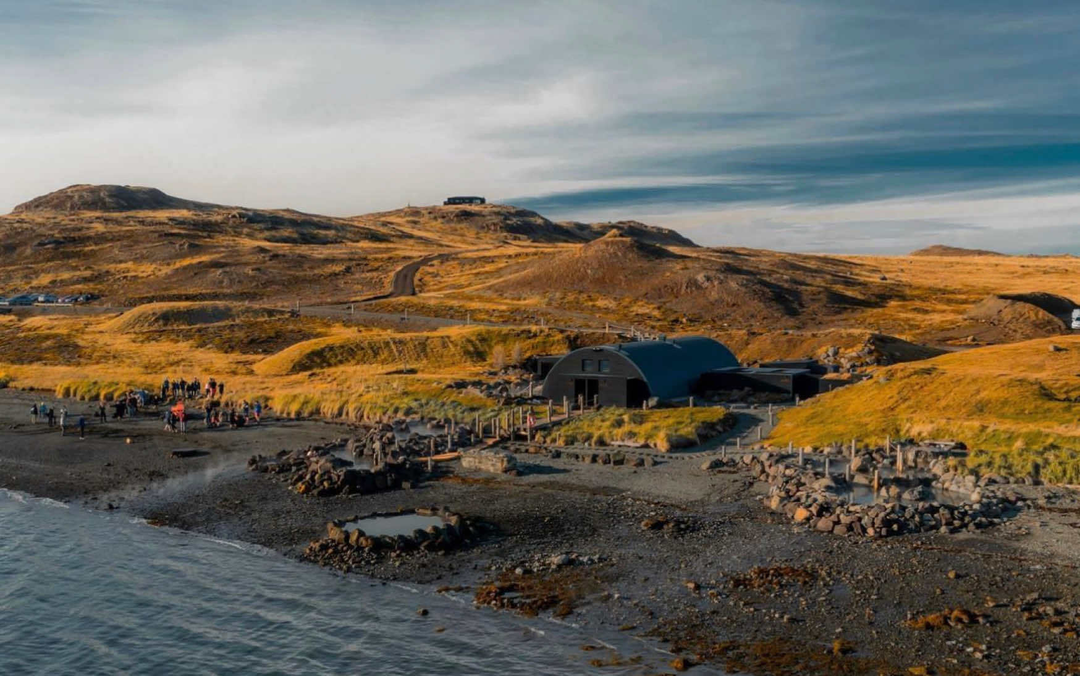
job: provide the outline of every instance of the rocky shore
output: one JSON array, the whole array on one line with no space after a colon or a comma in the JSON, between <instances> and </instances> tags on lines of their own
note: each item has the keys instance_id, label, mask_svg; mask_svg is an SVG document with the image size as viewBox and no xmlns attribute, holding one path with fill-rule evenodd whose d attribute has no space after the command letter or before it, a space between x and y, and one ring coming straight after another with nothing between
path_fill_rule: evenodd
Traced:
<instances>
[{"instance_id":1,"label":"rocky shore","mask_svg":"<svg viewBox=\"0 0 1080 676\"><path fill-rule=\"evenodd\" d=\"M942 458L908 456L908 483L900 483L892 454L861 448L856 464L843 452L832 454L827 478L821 456L780 453L734 457L639 453L631 449L595 449L595 462L557 452L516 453L513 475L464 469L427 473L430 440L413 439L407 462L421 474L400 477L412 489L353 490L344 472L373 472L376 467L344 466L339 457L373 459L376 440L391 458L388 430L272 420L264 430L192 433L185 438L161 433L156 421L134 423L113 433L97 429L84 444L47 434L25 422L23 394L3 392L0 396L0 486L103 507L106 500L155 523L260 544L298 559L313 558L379 579L406 581L486 607L627 632L644 640L640 654L614 654L602 646L588 646L596 669L623 669L614 673L729 672L756 674L1067 674L1079 664L1080 502L1072 490L964 475ZM434 514L458 516L453 530L409 534L410 544L345 526L368 517L421 514L437 504ZM851 489L877 469L881 483L872 502L851 501ZM206 455L174 458L172 452L186 448ZM390 426L400 450L403 433ZM298 492L298 477L312 488Z\"/></svg>"}]
</instances>

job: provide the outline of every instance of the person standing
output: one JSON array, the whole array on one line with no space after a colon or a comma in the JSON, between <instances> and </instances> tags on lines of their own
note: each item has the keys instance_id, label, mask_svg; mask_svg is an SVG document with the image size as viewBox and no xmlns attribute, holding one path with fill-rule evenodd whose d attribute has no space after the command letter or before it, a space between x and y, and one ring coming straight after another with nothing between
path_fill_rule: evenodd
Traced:
<instances>
[{"instance_id":1,"label":"person standing","mask_svg":"<svg viewBox=\"0 0 1080 676\"><path fill-rule=\"evenodd\" d=\"M79 439L85 439L85 433L87 421L85 415L80 415L78 419L79 435Z\"/></svg>"},{"instance_id":2,"label":"person standing","mask_svg":"<svg viewBox=\"0 0 1080 676\"><path fill-rule=\"evenodd\" d=\"M47 418L48 426L51 428L55 426L55 411L53 407L49 407L47 411Z\"/></svg>"},{"instance_id":3,"label":"person standing","mask_svg":"<svg viewBox=\"0 0 1080 676\"><path fill-rule=\"evenodd\" d=\"M66 435L66 430L67 410L65 406L62 406L60 411L59 418L59 424L61 433L61 437Z\"/></svg>"},{"instance_id":4,"label":"person standing","mask_svg":"<svg viewBox=\"0 0 1080 676\"><path fill-rule=\"evenodd\" d=\"M33 404L30 411L31 419L32 424L36 424L39 420L38 413L38 409L37 404Z\"/></svg>"},{"instance_id":5,"label":"person standing","mask_svg":"<svg viewBox=\"0 0 1080 676\"><path fill-rule=\"evenodd\" d=\"M97 416L102 424L107 422L107 409L104 399L98 401L98 409Z\"/></svg>"},{"instance_id":6,"label":"person standing","mask_svg":"<svg viewBox=\"0 0 1080 676\"><path fill-rule=\"evenodd\" d=\"M261 420L262 406L261 401L257 400L254 404L254 416L255 424L259 425Z\"/></svg>"}]
</instances>

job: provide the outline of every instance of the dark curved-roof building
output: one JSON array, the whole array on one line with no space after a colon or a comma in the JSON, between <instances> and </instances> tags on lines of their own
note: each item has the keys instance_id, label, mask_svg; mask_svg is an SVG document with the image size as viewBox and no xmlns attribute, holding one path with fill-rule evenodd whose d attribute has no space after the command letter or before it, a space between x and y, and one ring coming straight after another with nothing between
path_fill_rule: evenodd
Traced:
<instances>
[{"instance_id":1,"label":"dark curved-roof building","mask_svg":"<svg viewBox=\"0 0 1080 676\"><path fill-rule=\"evenodd\" d=\"M568 353L557 362L546 376L543 390L546 397L556 402L566 399L572 402L606 406L638 407L651 398L666 401L685 399L692 395L703 373L717 369L734 368L741 366L733 353L720 343L710 338L698 335L665 340L632 342L581 348Z\"/></svg>"}]
</instances>

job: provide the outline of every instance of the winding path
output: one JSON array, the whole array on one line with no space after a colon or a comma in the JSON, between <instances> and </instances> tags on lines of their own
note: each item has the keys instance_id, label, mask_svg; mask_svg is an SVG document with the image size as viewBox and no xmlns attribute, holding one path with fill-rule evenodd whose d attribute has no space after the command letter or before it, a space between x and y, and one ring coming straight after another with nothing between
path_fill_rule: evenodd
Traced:
<instances>
[{"instance_id":1,"label":"winding path","mask_svg":"<svg viewBox=\"0 0 1080 676\"><path fill-rule=\"evenodd\" d=\"M457 254L455 252L430 255L410 262L395 271L391 281L390 290L386 293L368 297L358 301L362 303L397 297L416 295L415 278L418 271L424 266L438 260L445 260Z\"/></svg>"}]
</instances>

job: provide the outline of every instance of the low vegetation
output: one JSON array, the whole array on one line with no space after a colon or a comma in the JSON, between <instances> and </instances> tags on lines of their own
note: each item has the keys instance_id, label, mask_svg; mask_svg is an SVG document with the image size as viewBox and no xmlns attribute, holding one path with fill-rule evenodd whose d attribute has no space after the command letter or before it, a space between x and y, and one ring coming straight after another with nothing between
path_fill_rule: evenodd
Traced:
<instances>
[{"instance_id":1,"label":"low vegetation","mask_svg":"<svg viewBox=\"0 0 1080 676\"><path fill-rule=\"evenodd\" d=\"M296 344L258 363L255 367L257 373L267 376L292 374L340 366L370 364L396 367L404 370L420 368L434 370L491 365L501 368L513 355L552 354L566 352L580 342L581 338L570 332L547 329L504 329L480 327L453 327L429 333L393 333L385 331L345 332ZM500 353L504 358L494 360Z\"/></svg>"},{"instance_id":2,"label":"low vegetation","mask_svg":"<svg viewBox=\"0 0 1080 676\"><path fill-rule=\"evenodd\" d=\"M1080 448L1080 358L1080 337L1061 337L952 353L931 360L879 369L868 381L818 397L783 414L770 440L773 444L821 445L858 439L881 443L885 438L948 439L959 440L975 450L970 463L987 468L1023 473L1037 468L1047 480L1080 482L1080 464L1074 451L1065 450Z\"/></svg>"},{"instance_id":3,"label":"low vegetation","mask_svg":"<svg viewBox=\"0 0 1080 676\"><path fill-rule=\"evenodd\" d=\"M735 417L724 409L717 407L654 409L645 411L617 408L607 408L587 413L540 433L540 439L549 443L609 445L613 443L646 444L662 451L698 444L733 426Z\"/></svg>"}]
</instances>

